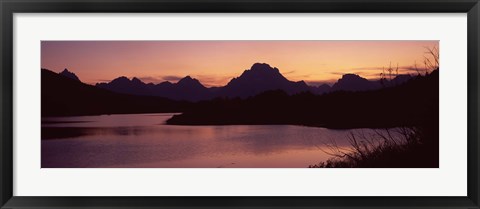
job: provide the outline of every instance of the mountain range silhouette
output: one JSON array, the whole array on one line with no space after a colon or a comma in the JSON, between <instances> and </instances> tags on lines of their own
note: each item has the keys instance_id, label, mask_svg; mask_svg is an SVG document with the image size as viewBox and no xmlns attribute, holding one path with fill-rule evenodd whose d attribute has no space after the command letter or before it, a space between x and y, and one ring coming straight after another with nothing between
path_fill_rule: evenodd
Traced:
<instances>
[{"instance_id":1,"label":"mountain range silhouette","mask_svg":"<svg viewBox=\"0 0 480 209\"><path fill-rule=\"evenodd\" d=\"M379 128L432 123L432 118L438 117L438 69L424 75L413 76L399 75L394 78L371 81L354 74L345 74L332 87L325 85L317 87L307 86L304 81L296 82L290 81L280 74L279 70L266 64L255 64L252 68L243 72L240 76L233 79L226 85L222 87L207 88L194 78L188 76L175 83L167 82L156 84L146 84L137 78L129 79L123 76L103 85L120 92L113 91L95 86L79 82L75 74L67 70L57 73L42 68L41 79L42 116L57 116L168 112L180 112L183 114L174 116L166 123L177 125L216 125L249 124L283 124L317 126L335 128ZM186 101L185 97L197 101L209 97L215 98L199 102ZM317 93L320 89L327 93ZM133 95L139 92L145 95ZM217 96L230 94L235 96ZM164 95L162 97L151 95Z\"/></svg>"},{"instance_id":2,"label":"mountain range silhouette","mask_svg":"<svg viewBox=\"0 0 480 209\"><path fill-rule=\"evenodd\" d=\"M238 77L231 79L226 86L218 87L214 87L206 88L201 82L194 78L187 76L175 83L167 81L158 84L146 83L135 77L130 80L123 76L115 79L110 82L98 83L95 86L115 92L128 94L150 96L156 96L163 97L175 100L195 101L208 100L218 97L235 98L245 98L257 95L264 92L274 90L281 90L290 95L297 94L303 92L310 92L316 94L322 94L337 91L364 91L378 89L383 87L401 84L411 79L411 75L399 75L391 80L384 79L372 81L366 79L356 74L345 74L332 86L325 84L318 86L309 86L303 81L291 81L284 77L277 68L265 63L254 63L251 68L246 70Z\"/></svg>"}]
</instances>

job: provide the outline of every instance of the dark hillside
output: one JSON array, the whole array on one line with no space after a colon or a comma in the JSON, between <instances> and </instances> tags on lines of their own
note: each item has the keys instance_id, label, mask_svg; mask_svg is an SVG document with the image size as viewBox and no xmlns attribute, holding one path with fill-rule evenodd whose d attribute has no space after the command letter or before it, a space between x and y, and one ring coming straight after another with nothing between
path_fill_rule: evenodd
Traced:
<instances>
[{"instance_id":1,"label":"dark hillside","mask_svg":"<svg viewBox=\"0 0 480 209\"><path fill-rule=\"evenodd\" d=\"M163 98L148 96L138 96L116 93L85 84L45 69L41 69L41 105L42 117L47 116L62 116L85 115L136 113L167 112L180 112L190 104L186 102L178 102Z\"/></svg>"}]
</instances>

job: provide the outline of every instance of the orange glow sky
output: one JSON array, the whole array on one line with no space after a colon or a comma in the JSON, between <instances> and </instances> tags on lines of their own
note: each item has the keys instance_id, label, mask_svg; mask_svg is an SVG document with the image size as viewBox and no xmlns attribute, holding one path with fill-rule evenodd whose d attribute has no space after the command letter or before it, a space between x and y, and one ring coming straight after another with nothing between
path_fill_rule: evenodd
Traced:
<instances>
[{"instance_id":1,"label":"orange glow sky","mask_svg":"<svg viewBox=\"0 0 480 209\"><path fill-rule=\"evenodd\" d=\"M206 86L223 86L234 77L238 77L245 69L249 69L255 62L268 63L273 67L277 67L284 76L290 80L295 81L303 80L312 85L317 85L323 83L331 83L340 78L342 74L353 73L371 79L376 79L382 71L382 67L388 67L391 61L393 67L399 65L399 73L406 73L417 74L411 69L416 60L418 67L423 67L423 57L426 51L424 47L438 47L438 41L41 41L41 67L59 72L66 68L75 73L83 82L92 84L109 81L120 76L136 77L145 82L157 83L165 81L175 82L179 79L188 75L198 79Z\"/></svg>"}]
</instances>

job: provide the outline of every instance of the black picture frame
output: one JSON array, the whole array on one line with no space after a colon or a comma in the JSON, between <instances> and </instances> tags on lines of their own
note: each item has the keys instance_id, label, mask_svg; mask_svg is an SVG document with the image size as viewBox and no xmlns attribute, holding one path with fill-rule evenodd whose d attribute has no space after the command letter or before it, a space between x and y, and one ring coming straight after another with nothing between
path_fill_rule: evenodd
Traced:
<instances>
[{"instance_id":1,"label":"black picture frame","mask_svg":"<svg viewBox=\"0 0 480 209\"><path fill-rule=\"evenodd\" d=\"M0 61L1 65L0 82L1 117L0 170L0 202L1 208L188 208L371 208L375 207L386 208L479 208L479 139L478 117L479 113L479 63L480 57L479 48L479 21L480 5L479 0L335 0L201 0L76 0L0 0L1 16L1 52ZM464 197L348 197L165 197L29 197L13 196L13 120L13 89L13 13L92 13L111 13L124 12L147 13L199 13L203 12L222 13L257 13L261 12L272 13L286 12L295 13L468 13L468 19L468 195Z\"/></svg>"}]
</instances>

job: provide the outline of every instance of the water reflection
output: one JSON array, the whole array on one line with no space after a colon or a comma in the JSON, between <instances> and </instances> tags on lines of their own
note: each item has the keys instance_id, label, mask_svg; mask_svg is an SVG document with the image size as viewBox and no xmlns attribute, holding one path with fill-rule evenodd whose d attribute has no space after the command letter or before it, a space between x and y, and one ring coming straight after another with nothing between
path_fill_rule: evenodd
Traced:
<instances>
[{"instance_id":1,"label":"water reflection","mask_svg":"<svg viewBox=\"0 0 480 209\"><path fill-rule=\"evenodd\" d=\"M181 168L204 167L213 168L217 167L274 168L306 167L324 160L330 157L319 149L328 141L335 140L339 146L348 146L347 137L349 130L333 130L321 128L285 125L264 125L200 126L171 126L164 123L173 114L132 114L128 115L113 115L47 118L42 119L42 168L63 167L144 167L166 168L173 167Z\"/></svg>"}]
</instances>

